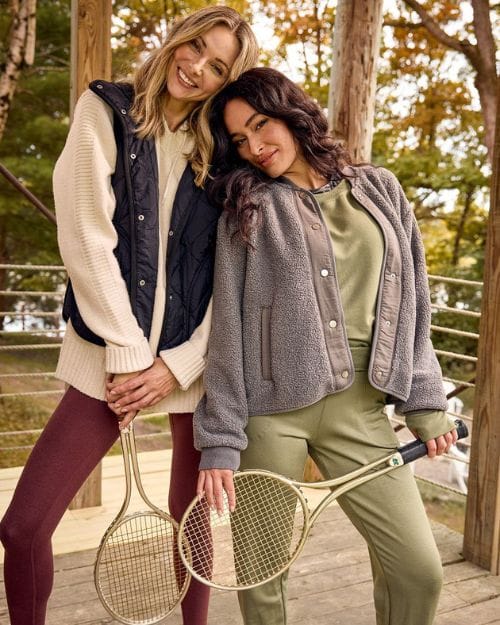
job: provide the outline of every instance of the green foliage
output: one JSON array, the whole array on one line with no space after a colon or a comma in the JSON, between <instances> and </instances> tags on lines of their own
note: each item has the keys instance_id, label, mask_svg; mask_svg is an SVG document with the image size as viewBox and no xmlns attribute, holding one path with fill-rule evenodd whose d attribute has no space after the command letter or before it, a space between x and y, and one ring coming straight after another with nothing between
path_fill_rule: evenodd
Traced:
<instances>
[{"instance_id":1,"label":"green foliage","mask_svg":"<svg viewBox=\"0 0 500 625\"><path fill-rule=\"evenodd\" d=\"M17 431L36 430L43 428L60 398L61 394L50 394L52 395L9 397L0 398L0 468L24 465L29 453L29 447L35 442L38 433L17 433ZM1 357L3 374L15 373L20 374L53 371L56 364L58 351L54 349L40 349L36 350L4 351ZM63 384L51 377L8 377L0 379L0 393L20 393L61 389ZM51 342L55 339L31 336L20 333L10 333L0 338L0 345L19 345Z\"/></svg>"},{"instance_id":2,"label":"green foliage","mask_svg":"<svg viewBox=\"0 0 500 625\"><path fill-rule=\"evenodd\" d=\"M331 66L333 32L335 17L335 3L330 0L294 0L286 2L274 0L271 2L259 1L259 10L272 22L275 35L278 40L277 46L265 56L265 63L269 65L282 65L293 47L295 60L294 71L303 75L303 88L325 108L328 102L328 88Z\"/></svg>"},{"instance_id":3,"label":"green foliage","mask_svg":"<svg viewBox=\"0 0 500 625\"><path fill-rule=\"evenodd\" d=\"M0 161L48 208L53 209L52 186L52 171L56 160L63 147L68 127L70 51L70 1L39 0L37 8L37 32L35 62L33 66L24 68L21 75L9 115L6 131L0 144ZM55 227L33 205L2 177L0 181L0 262L11 264L60 264ZM29 289L52 290L58 287L64 279L60 274L30 275L25 272L0 270L0 290L8 288L15 290ZM54 308L54 301L27 298L24 304L26 310L35 308L49 310ZM0 296L0 309L11 310L17 302L11 297ZM1 19L0 29L4 30L8 24L8 20ZM2 46L1 53L5 56L5 50ZM51 325L50 319L45 325Z\"/></svg>"},{"instance_id":4,"label":"green foliage","mask_svg":"<svg viewBox=\"0 0 500 625\"><path fill-rule=\"evenodd\" d=\"M400 2L397 9L392 8L386 16L386 23L391 22L393 27L385 26L378 79L378 98L376 116L376 129L373 145L373 161L390 168L400 180L413 207L423 233L429 270L431 274L478 281L482 279L486 230L489 177L483 133L483 122L470 76L470 69L464 57L443 47L421 27L409 26L410 14ZM432 282L431 289L434 302L447 306L480 311L481 289L469 286ZM464 39L470 36L472 27L461 14L458 3L442 1L425 4L438 23L449 32L458 32ZM477 349L477 340L433 331L432 338L436 349L475 356ZM433 314L433 324L478 333L478 319L444 312ZM441 357L441 363L446 375L461 379L471 379L475 365L451 358Z\"/></svg>"},{"instance_id":5,"label":"green foliage","mask_svg":"<svg viewBox=\"0 0 500 625\"><path fill-rule=\"evenodd\" d=\"M139 62L142 54L161 45L174 22L192 11L208 6L221 4L220 2L197 0L175 0L168 2L164 0L133 0L127 1L115 0L113 7L114 12L113 35L113 77L123 77L131 74ZM228 0L222 4L233 8L249 19L251 16L249 0Z\"/></svg>"},{"instance_id":6,"label":"green foliage","mask_svg":"<svg viewBox=\"0 0 500 625\"><path fill-rule=\"evenodd\" d=\"M54 163L63 146L67 130L69 86L69 1L61 2L40 0L37 12L37 37L35 63L33 67L24 69L21 76L9 116L6 132L0 145L0 160L9 169L47 206L52 208L51 176ZM60 262L57 250L55 227L50 223L3 178L0 182L0 213L4 226L0 233L1 261L10 263L33 262Z\"/></svg>"}]
</instances>

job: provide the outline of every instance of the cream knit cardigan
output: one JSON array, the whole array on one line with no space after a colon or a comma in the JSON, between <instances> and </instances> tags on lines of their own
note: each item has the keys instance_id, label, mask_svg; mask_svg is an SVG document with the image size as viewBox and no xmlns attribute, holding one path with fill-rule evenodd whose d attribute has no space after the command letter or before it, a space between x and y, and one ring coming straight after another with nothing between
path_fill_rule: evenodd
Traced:
<instances>
[{"instance_id":1,"label":"cream knit cardigan","mask_svg":"<svg viewBox=\"0 0 500 625\"><path fill-rule=\"evenodd\" d=\"M132 312L128 293L113 251L118 239L112 223L115 201L111 180L115 167L117 153L113 130L111 108L90 90L83 93L76 106L74 118L64 149L55 166L53 182L60 252L72 283L80 311L88 327L105 341L105 348L80 339L69 322L64 338L56 373L57 377L93 398L104 400L106 374L140 371L152 365L161 332L166 294L166 256L169 226L175 193L186 164L186 154L192 146L193 139L184 126L172 133L166 126L164 135L156 141L159 175L159 224L160 236L158 274L150 340L146 339ZM163 351L159 354L179 382L180 387L154 407L161 412L193 412L203 393L201 375L204 370L211 319L211 301L205 317L188 341L174 348Z\"/></svg>"}]
</instances>

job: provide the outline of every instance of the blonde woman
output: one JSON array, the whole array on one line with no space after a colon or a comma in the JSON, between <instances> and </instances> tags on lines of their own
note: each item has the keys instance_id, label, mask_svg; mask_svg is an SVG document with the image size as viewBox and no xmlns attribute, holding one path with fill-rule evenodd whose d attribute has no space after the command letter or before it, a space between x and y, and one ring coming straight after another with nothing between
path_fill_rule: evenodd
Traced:
<instances>
[{"instance_id":1,"label":"blonde woman","mask_svg":"<svg viewBox=\"0 0 500 625\"><path fill-rule=\"evenodd\" d=\"M68 324L57 369L58 376L70 386L32 452L1 525L1 536L5 549L5 584L12 625L43 625L53 579L52 534L75 493L118 437L119 429L125 427L141 409L153 406L171 415L173 454L169 501L172 514L178 518L195 492L199 457L192 442L192 414L203 392L200 376L204 368L210 319L215 235L218 211L209 204L202 189L212 149L206 114L213 95L257 61L257 44L249 25L231 8L212 6L193 13L174 26L165 44L145 62L132 84L95 81L79 100L68 139L53 174L60 250L70 278L63 310ZM185 625L206 625L209 590L193 581L182 606Z\"/></svg>"}]
</instances>

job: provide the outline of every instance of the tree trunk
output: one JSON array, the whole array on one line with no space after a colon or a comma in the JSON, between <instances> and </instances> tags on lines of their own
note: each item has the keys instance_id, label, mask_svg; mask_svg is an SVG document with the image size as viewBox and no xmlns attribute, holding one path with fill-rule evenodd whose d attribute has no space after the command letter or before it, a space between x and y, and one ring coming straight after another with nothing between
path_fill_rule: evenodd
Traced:
<instances>
[{"instance_id":1,"label":"tree trunk","mask_svg":"<svg viewBox=\"0 0 500 625\"><path fill-rule=\"evenodd\" d=\"M474 190L469 189L465 191L464 198L464 206L462 212L456 231L453 249L451 264L454 268L458 267L460 256L460 245L464 235L465 225L471 209L473 200Z\"/></svg>"},{"instance_id":2,"label":"tree trunk","mask_svg":"<svg viewBox=\"0 0 500 625\"><path fill-rule=\"evenodd\" d=\"M6 239L7 235L6 230L5 219L0 222L0 264L9 264L8 248ZM7 269L0 268L0 291L3 291L7 289ZM9 310L8 305L8 297L0 294L0 311L5 311ZM5 316L0 316L0 330L4 330L5 326Z\"/></svg>"},{"instance_id":3,"label":"tree trunk","mask_svg":"<svg viewBox=\"0 0 500 625\"><path fill-rule=\"evenodd\" d=\"M485 141L491 161L494 146L497 100L497 78L495 57L496 53L496 48L490 16L490 0L471 0L473 11L473 18L474 32L477 40L478 62L476 67L477 73L475 85L478 90L485 123Z\"/></svg>"},{"instance_id":4,"label":"tree trunk","mask_svg":"<svg viewBox=\"0 0 500 625\"><path fill-rule=\"evenodd\" d=\"M474 414L464 538L464 557L476 564L490 570L493 575L500 575L500 366L500 247L500 91L499 87L496 133L494 148L493 171L485 260L484 282L474 405Z\"/></svg>"},{"instance_id":5,"label":"tree trunk","mask_svg":"<svg viewBox=\"0 0 500 625\"><path fill-rule=\"evenodd\" d=\"M373 133L376 83L376 64L379 54L382 19L382 0L339 0L337 7L333 40L333 60L329 96L329 123L335 137L344 140L353 157L354 162L369 162L371 155L371 148Z\"/></svg>"},{"instance_id":6,"label":"tree trunk","mask_svg":"<svg viewBox=\"0 0 500 625\"><path fill-rule=\"evenodd\" d=\"M376 62L378 57L382 24L382 8L383 0L339 0L336 11L333 41L333 60L329 96L329 124L335 138L344 140L355 162L366 162L370 161L374 119L376 79ZM304 481L318 481L324 478L315 464L309 457L304 472Z\"/></svg>"},{"instance_id":7,"label":"tree trunk","mask_svg":"<svg viewBox=\"0 0 500 625\"><path fill-rule=\"evenodd\" d=\"M8 38L7 51L5 67L0 76L0 141L4 133L11 104L22 68L26 65L32 65L34 58L34 50L36 22L36 0L11 0L10 5L12 16L12 22Z\"/></svg>"}]
</instances>

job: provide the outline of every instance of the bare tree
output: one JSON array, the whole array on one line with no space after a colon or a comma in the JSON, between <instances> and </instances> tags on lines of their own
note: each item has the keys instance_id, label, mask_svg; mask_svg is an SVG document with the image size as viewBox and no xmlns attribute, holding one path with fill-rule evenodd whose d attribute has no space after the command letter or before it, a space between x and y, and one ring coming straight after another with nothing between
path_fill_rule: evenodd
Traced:
<instances>
[{"instance_id":1,"label":"bare tree","mask_svg":"<svg viewBox=\"0 0 500 625\"><path fill-rule=\"evenodd\" d=\"M496 51L491 22L489 0L471 0L473 12L473 27L476 43L472 43L466 39L448 35L439 24L417 0L402 0L408 7L417 13L421 21L420 25L426 29L430 35L443 45L464 55L472 66L475 72L475 85L478 91L484 119L485 131L485 141L490 161L492 159L495 129L497 98L497 84L498 80L495 64L495 55Z\"/></svg>"},{"instance_id":2,"label":"bare tree","mask_svg":"<svg viewBox=\"0 0 500 625\"><path fill-rule=\"evenodd\" d=\"M383 0L339 0L336 13L333 43L333 60L329 96L329 123L335 137L345 140L355 162L370 160L374 120L376 81L376 63L379 53L382 22L382 10Z\"/></svg>"},{"instance_id":3,"label":"bare tree","mask_svg":"<svg viewBox=\"0 0 500 625\"><path fill-rule=\"evenodd\" d=\"M9 0L9 9L12 19L7 42L7 54L0 77L0 141L4 132L11 104L22 68L33 63L34 59L36 24L36 0Z\"/></svg>"}]
</instances>

